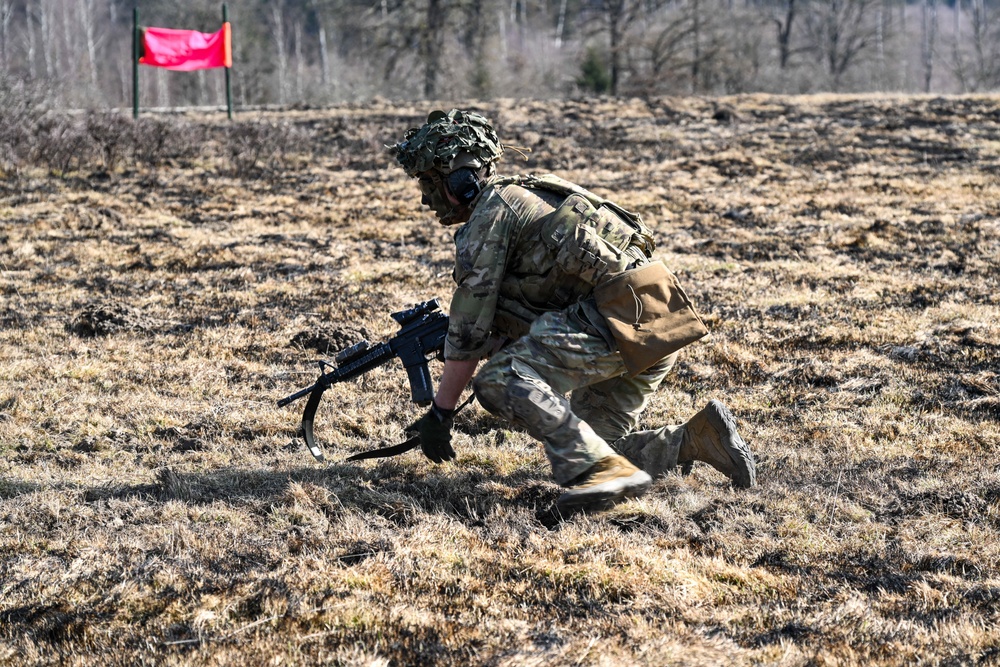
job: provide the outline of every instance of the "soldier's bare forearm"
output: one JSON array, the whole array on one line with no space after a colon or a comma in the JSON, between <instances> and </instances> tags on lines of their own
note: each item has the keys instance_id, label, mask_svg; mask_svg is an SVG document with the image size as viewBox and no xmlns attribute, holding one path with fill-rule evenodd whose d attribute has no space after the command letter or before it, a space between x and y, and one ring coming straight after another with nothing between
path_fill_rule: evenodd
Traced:
<instances>
[{"instance_id":1,"label":"soldier's bare forearm","mask_svg":"<svg viewBox=\"0 0 1000 667\"><path fill-rule=\"evenodd\" d=\"M472 360L446 360L435 399L435 403L441 408L447 410L453 410L458 404L461 394L473 376L480 360L474 359Z\"/></svg>"}]
</instances>

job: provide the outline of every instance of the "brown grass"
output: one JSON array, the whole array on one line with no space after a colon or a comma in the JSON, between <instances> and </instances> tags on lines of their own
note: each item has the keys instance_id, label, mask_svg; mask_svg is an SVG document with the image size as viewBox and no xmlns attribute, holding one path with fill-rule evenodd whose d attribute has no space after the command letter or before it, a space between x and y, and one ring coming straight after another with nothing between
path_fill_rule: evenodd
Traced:
<instances>
[{"instance_id":1,"label":"brown grass","mask_svg":"<svg viewBox=\"0 0 1000 667\"><path fill-rule=\"evenodd\" d=\"M381 151L429 109L390 104L266 115L285 143L259 160L236 152L218 118L187 118L207 146L161 162L123 159L114 170L48 172L26 167L0 187L0 664L453 665L968 665L1000 663L1000 179L1000 101L996 98L786 98L753 96L718 100L499 102L482 106L508 144L533 148L527 164L510 153L504 171L555 171L641 211L657 232L659 254L675 269L710 323L713 337L689 349L644 418L644 425L681 422L714 396L730 404L759 459L760 488L738 493L708 467L658 481L649 495L604 514L553 524L544 513L558 493L538 444L476 407L457 420L455 464L435 466L414 452L385 462L336 463L350 453L397 441L416 414L398 364L327 392L317 428L333 464L316 465L295 436L301 404L279 411L273 401L312 381L317 359L363 332L380 341L395 331L388 313L429 297L450 297L450 235L419 209L417 192Z\"/></svg>"}]
</instances>

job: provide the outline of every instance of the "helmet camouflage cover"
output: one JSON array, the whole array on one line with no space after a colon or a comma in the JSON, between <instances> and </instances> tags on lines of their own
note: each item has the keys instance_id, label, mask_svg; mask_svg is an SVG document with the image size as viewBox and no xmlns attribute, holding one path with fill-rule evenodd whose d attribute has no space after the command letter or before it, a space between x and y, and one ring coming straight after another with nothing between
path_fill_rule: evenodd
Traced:
<instances>
[{"instance_id":1,"label":"helmet camouflage cover","mask_svg":"<svg viewBox=\"0 0 1000 667\"><path fill-rule=\"evenodd\" d=\"M461 166L469 166L469 156L478 161L480 168L496 161L502 156L504 149L488 119L477 113L453 109L447 113L441 110L431 111L424 125L407 131L402 142L388 148L410 177L434 169L446 174ZM461 155L462 160L455 161Z\"/></svg>"}]
</instances>

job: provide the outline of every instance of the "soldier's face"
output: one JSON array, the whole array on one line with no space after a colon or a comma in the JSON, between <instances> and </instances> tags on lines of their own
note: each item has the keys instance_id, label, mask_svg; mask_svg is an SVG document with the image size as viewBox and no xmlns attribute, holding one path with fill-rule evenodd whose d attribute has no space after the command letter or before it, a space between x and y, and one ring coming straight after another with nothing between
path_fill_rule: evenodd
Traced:
<instances>
[{"instance_id":1,"label":"soldier's face","mask_svg":"<svg viewBox=\"0 0 1000 667\"><path fill-rule=\"evenodd\" d=\"M440 222L446 225L461 221L459 201L449 192L439 174L427 173L418 177L418 183L422 194L421 203L434 211Z\"/></svg>"}]
</instances>

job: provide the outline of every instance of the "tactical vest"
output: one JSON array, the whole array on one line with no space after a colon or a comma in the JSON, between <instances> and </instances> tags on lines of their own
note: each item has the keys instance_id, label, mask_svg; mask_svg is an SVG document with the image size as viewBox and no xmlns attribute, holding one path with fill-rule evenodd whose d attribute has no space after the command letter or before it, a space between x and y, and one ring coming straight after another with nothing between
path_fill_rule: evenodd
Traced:
<instances>
[{"instance_id":1,"label":"tactical vest","mask_svg":"<svg viewBox=\"0 0 1000 667\"><path fill-rule=\"evenodd\" d=\"M487 186L494 187L516 185L530 189L542 189L564 196L564 200L541 226L540 241L556 252L556 262L563 271L595 286L637 264L643 263L651 257L655 247L651 231L643 223L640 215L629 211L577 185L551 174L538 176L532 175L501 177L490 181Z\"/></svg>"},{"instance_id":2,"label":"tactical vest","mask_svg":"<svg viewBox=\"0 0 1000 667\"><path fill-rule=\"evenodd\" d=\"M555 253L557 267L591 286L595 305L617 347L629 375L634 377L683 347L707 335L708 331L675 277L662 262L649 262L654 246L651 232L643 223L640 216L554 175L518 176L491 180L487 186L518 185L526 188L549 190L564 197L562 203L540 221L540 240ZM518 337L527 332L532 318L519 314L515 304L500 297L496 319L503 318L503 329ZM558 294L562 303L571 302L571 293ZM501 314L500 306L514 306Z\"/></svg>"}]
</instances>

